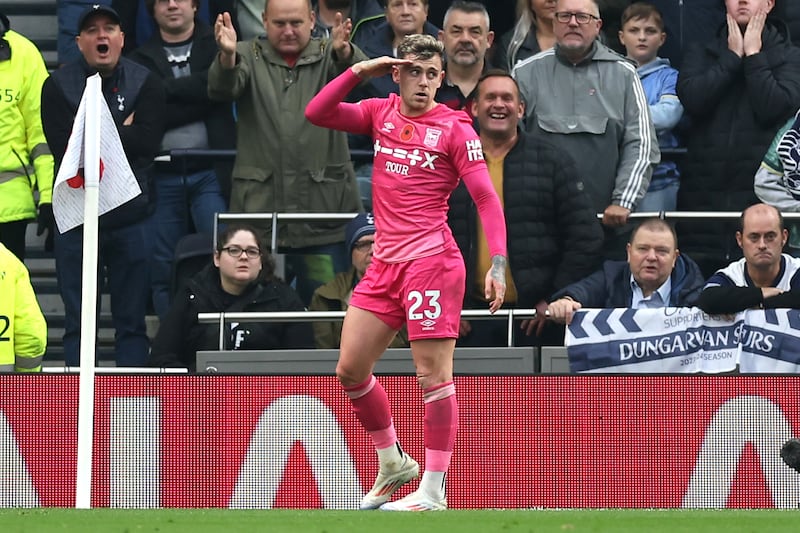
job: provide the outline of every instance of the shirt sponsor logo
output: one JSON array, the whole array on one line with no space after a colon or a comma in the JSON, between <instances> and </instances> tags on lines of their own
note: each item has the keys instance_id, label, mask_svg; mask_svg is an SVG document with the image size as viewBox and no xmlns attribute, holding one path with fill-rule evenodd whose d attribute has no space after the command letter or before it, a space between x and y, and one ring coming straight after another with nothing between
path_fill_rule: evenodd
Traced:
<instances>
[{"instance_id":1,"label":"shirt sponsor logo","mask_svg":"<svg viewBox=\"0 0 800 533\"><path fill-rule=\"evenodd\" d=\"M423 143L427 146L434 148L437 146L443 130L432 128L426 128L426 134L424 138Z\"/></svg>"},{"instance_id":2,"label":"shirt sponsor logo","mask_svg":"<svg viewBox=\"0 0 800 533\"><path fill-rule=\"evenodd\" d=\"M426 169L435 170L434 162L439 156L435 154L431 154L425 151L417 149L410 150L402 148L394 148L381 145L380 140L376 139L374 143L374 156L380 154L384 154L392 158L403 161L407 161L409 166L415 166L419 163L420 169ZM478 141L479 150L482 160L482 152L480 149L480 142Z\"/></svg>"},{"instance_id":3,"label":"shirt sponsor logo","mask_svg":"<svg viewBox=\"0 0 800 533\"><path fill-rule=\"evenodd\" d=\"M481 143L479 139L475 139L471 140L467 140L465 144L469 161L478 161L484 159L483 154L482 147Z\"/></svg>"}]
</instances>

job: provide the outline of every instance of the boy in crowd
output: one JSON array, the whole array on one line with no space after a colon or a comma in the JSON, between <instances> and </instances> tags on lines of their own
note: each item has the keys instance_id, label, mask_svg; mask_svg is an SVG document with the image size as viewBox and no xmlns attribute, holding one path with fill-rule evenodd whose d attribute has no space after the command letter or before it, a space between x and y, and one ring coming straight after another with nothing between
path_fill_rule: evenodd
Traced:
<instances>
[{"instance_id":1,"label":"boy in crowd","mask_svg":"<svg viewBox=\"0 0 800 533\"><path fill-rule=\"evenodd\" d=\"M678 71L671 67L668 59L658 57L659 48L665 44L666 36L662 15L654 5L644 2L635 2L626 8L622 15L619 38L626 51L626 56L637 64L637 71L645 91L652 118L656 131L660 148L676 148L679 144L678 139L672 131L683 115L683 108L677 96L676 89ZM679 184L679 173L674 161L662 161L654 170L647 192L637 207L638 212L649 212L672 211L676 209L676 201Z\"/></svg>"}]
</instances>

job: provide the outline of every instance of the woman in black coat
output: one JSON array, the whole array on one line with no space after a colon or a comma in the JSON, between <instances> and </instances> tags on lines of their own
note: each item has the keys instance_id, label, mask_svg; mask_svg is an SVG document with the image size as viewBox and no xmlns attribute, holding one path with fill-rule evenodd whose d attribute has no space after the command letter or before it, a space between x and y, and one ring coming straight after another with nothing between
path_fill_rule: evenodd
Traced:
<instances>
[{"instance_id":1,"label":"woman in black coat","mask_svg":"<svg viewBox=\"0 0 800 533\"><path fill-rule=\"evenodd\" d=\"M305 306L294 290L274 275L274 261L270 255L262 253L263 248L254 228L243 224L232 224L221 232L213 256L214 261L189 280L175 298L167 315L160 325L151 350L150 365L161 367L185 367L195 371L197 350L219 350L219 324L200 324L197 319L200 312L252 312L305 311ZM311 323L239 322L226 324L224 339L224 350L235 350L315 348Z\"/></svg>"}]
</instances>

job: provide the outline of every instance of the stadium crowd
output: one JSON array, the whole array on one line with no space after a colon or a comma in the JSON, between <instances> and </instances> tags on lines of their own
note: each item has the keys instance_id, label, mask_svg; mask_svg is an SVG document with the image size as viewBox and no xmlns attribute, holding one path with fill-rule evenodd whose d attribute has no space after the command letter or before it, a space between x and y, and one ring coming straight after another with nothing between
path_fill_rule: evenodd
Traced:
<instances>
[{"instance_id":1,"label":"stadium crowd","mask_svg":"<svg viewBox=\"0 0 800 533\"><path fill-rule=\"evenodd\" d=\"M26 225L35 220L55 256L59 288L66 307L65 360L75 366L79 354L81 229L59 234L54 222L52 192L87 75L100 71L105 97L143 194L100 218L100 255L112 300L118 366L192 365L191 349L212 348L220 337L216 325L200 326L187 313L267 309L345 309L372 256L373 228L366 232L363 212L371 210L371 165L354 166L352 152L391 150L367 138L312 125L303 115L308 103L328 82L360 61L393 54L406 35L428 33L443 41L446 63L436 102L467 113L478 131L488 171L506 214L509 253L507 307L550 309L560 320L522 320L515 327L515 345L562 344L564 323L582 299L634 307L669 306L675 267L685 292L671 301L694 303L706 279L719 286L720 269L769 247L778 275L768 279L743 272L736 286L795 288L786 271L800 251L800 226L777 216L774 232L745 233L741 221L686 221L666 228L650 220L642 232L635 229L631 212L662 213L667 211L742 212L760 201L785 213L800 211L800 3L793 0L651 0L519 0L515 3L417 0L194 0L84 1L59 1L59 67L48 74L31 41L13 30L13 22L0 13L0 71L8 82L0 108L4 146L0 153L0 242L24 261ZM195 251L207 258L199 268L185 270L173 259L183 237L212 233L215 213L361 213L355 227L344 221L309 220L280 224L275 251L263 244L272 223L252 219L242 243L206 243ZM449 225L467 265L464 308L485 307L481 283L492 258L473 202L461 187L451 196ZM265 328L236 323L226 337L231 349L312 346L312 328ZM458 346L496 344L504 335L476 321L462 321ZM360 82L347 101L387 96L400 90L391 74ZM434 164L431 154L395 153L398 163L384 170L403 176L409 165ZM155 358L144 332L145 314L156 314L170 330L159 332ZM585 279L603 284L604 273L629 296L613 297L587 292ZM157 158L176 150L235 150L235 157ZM318 347L338 347L340 328L316 329ZM275 274L273 253L286 254L285 283ZM747 302L758 308L775 292L750 291ZM410 137L403 123L384 125ZM437 146L436 131L429 130L426 145ZM641 281L653 270L659 285ZM775 252L775 230L785 249Z\"/></svg>"}]
</instances>

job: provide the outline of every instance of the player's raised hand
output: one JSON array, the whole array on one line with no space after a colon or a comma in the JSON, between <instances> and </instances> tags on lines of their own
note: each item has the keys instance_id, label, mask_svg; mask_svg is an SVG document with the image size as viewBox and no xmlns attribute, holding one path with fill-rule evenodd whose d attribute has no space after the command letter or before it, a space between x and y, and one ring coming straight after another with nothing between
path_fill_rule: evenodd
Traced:
<instances>
[{"instance_id":1,"label":"player's raised hand","mask_svg":"<svg viewBox=\"0 0 800 533\"><path fill-rule=\"evenodd\" d=\"M485 279L485 296L487 300L491 300L489 305L489 309L492 314L502 307L506 290L506 268L507 262L506 258L500 255L496 255L492 257L492 265L487 272Z\"/></svg>"},{"instance_id":2,"label":"player's raised hand","mask_svg":"<svg viewBox=\"0 0 800 533\"><path fill-rule=\"evenodd\" d=\"M413 62L408 59L403 59L387 56L383 56L357 63L351 67L354 73L363 79L375 77L379 77L391 72L392 67L409 64Z\"/></svg>"},{"instance_id":3,"label":"player's raised hand","mask_svg":"<svg viewBox=\"0 0 800 533\"><path fill-rule=\"evenodd\" d=\"M225 12L218 15L215 21L214 27L215 39L221 53L228 56L234 56L236 51L237 35L231 19L230 13Z\"/></svg>"},{"instance_id":4,"label":"player's raised hand","mask_svg":"<svg viewBox=\"0 0 800 533\"><path fill-rule=\"evenodd\" d=\"M350 44L350 38L353 26L350 18L344 19L341 13L337 12L335 15L334 23L331 29L331 44L337 56L341 60L349 59L352 55L352 47Z\"/></svg>"}]
</instances>

